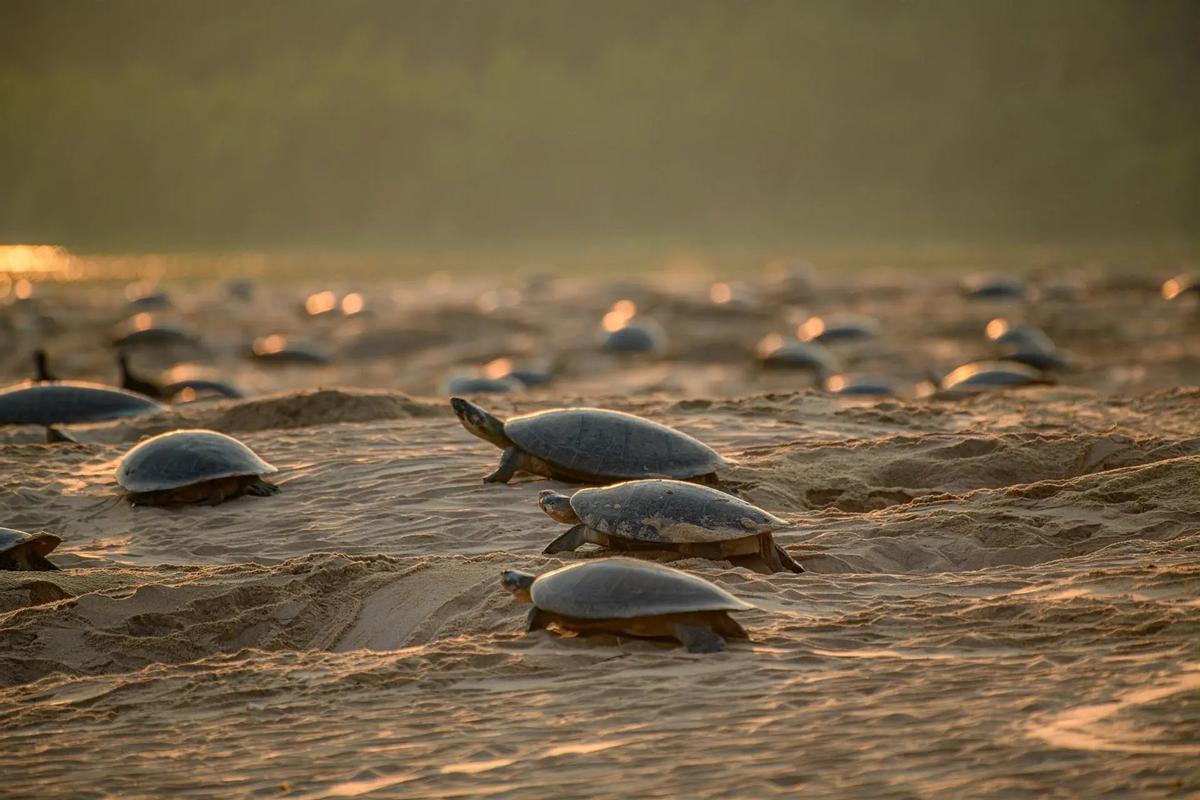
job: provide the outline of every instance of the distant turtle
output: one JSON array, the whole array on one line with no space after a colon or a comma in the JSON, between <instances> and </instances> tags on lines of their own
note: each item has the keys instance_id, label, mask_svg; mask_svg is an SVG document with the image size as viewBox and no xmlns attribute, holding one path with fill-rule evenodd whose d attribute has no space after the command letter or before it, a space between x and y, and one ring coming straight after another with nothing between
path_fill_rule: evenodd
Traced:
<instances>
[{"instance_id":1,"label":"distant turtle","mask_svg":"<svg viewBox=\"0 0 1200 800\"><path fill-rule=\"evenodd\" d=\"M829 350L819 343L785 339L777 334L770 334L758 343L756 350L756 355L760 366L767 369L796 369L807 370L820 377L836 370L838 361Z\"/></svg>"},{"instance_id":2,"label":"distant turtle","mask_svg":"<svg viewBox=\"0 0 1200 800\"><path fill-rule=\"evenodd\" d=\"M203 397L209 398L218 397L234 399L242 398L246 395L237 387L227 382L215 379L192 378L171 382L161 387L163 395L175 402L188 402Z\"/></svg>"},{"instance_id":3,"label":"distant turtle","mask_svg":"<svg viewBox=\"0 0 1200 800\"><path fill-rule=\"evenodd\" d=\"M123 329L114 334L113 343L118 348L182 346L194 348L202 347L200 340L193 334L173 326L161 325L156 325L151 327L126 331Z\"/></svg>"},{"instance_id":4,"label":"distant turtle","mask_svg":"<svg viewBox=\"0 0 1200 800\"><path fill-rule=\"evenodd\" d=\"M117 471L117 482L128 492L131 505L172 505L196 503L215 505L242 495L269 496L278 493L279 487L264 480L260 477L277 472L276 468L264 461L243 443L232 437L209 430L178 430L159 435L138 444L124 456Z\"/></svg>"},{"instance_id":5,"label":"distant turtle","mask_svg":"<svg viewBox=\"0 0 1200 800\"><path fill-rule=\"evenodd\" d=\"M63 381L57 382L19 384L0 391L0 424L46 425L98 422L165 411L165 407L144 396L103 385L83 382Z\"/></svg>"},{"instance_id":6,"label":"distant turtle","mask_svg":"<svg viewBox=\"0 0 1200 800\"><path fill-rule=\"evenodd\" d=\"M118 354L118 366L121 388L149 397L157 399L168 397L156 383L146 380L135 374L130 369L126 352L122 349Z\"/></svg>"},{"instance_id":7,"label":"distant turtle","mask_svg":"<svg viewBox=\"0 0 1200 800\"><path fill-rule=\"evenodd\" d=\"M628 354L641 354L661 352L665 347L665 335L657 325L637 322L628 324L614 331L608 333L603 342L604 349L610 352Z\"/></svg>"},{"instance_id":8,"label":"distant turtle","mask_svg":"<svg viewBox=\"0 0 1200 800\"><path fill-rule=\"evenodd\" d=\"M23 571L51 571L60 569L45 557L62 542L60 537L45 532L32 534L13 529L0 527L0 570Z\"/></svg>"},{"instance_id":9,"label":"distant turtle","mask_svg":"<svg viewBox=\"0 0 1200 800\"><path fill-rule=\"evenodd\" d=\"M1000 356L1000 360L1015 362L1029 366L1035 369L1044 371L1069 369L1072 365L1071 361L1055 349L1049 351L1033 349L1024 350L1016 348Z\"/></svg>"},{"instance_id":10,"label":"distant turtle","mask_svg":"<svg viewBox=\"0 0 1200 800\"><path fill-rule=\"evenodd\" d=\"M847 375L843 374L829 377L825 380L824 385L825 390L834 395L845 397L886 397L895 396L897 392L895 385L887 379L858 375Z\"/></svg>"},{"instance_id":11,"label":"distant turtle","mask_svg":"<svg viewBox=\"0 0 1200 800\"><path fill-rule=\"evenodd\" d=\"M515 378L510 377L498 378L491 378L479 376L458 376L448 380L446 386L448 395L467 395L508 393L524 389L525 385Z\"/></svg>"},{"instance_id":12,"label":"distant turtle","mask_svg":"<svg viewBox=\"0 0 1200 800\"><path fill-rule=\"evenodd\" d=\"M518 599L535 605L527 617L527 631L541 630L551 625L582 634L599 633L679 640L691 653L709 653L723 651L727 639L749 639L746 631L728 612L755 608L707 580L660 564L624 558L607 558L572 564L538 576L510 569L502 573L502 585Z\"/></svg>"},{"instance_id":13,"label":"distant turtle","mask_svg":"<svg viewBox=\"0 0 1200 800\"><path fill-rule=\"evenodd\" d=\"M158 290L136 296L128 300L126 308L131 313L137 313L164 309L170 307L172 303L168 294L164 291Z\"/></svg>"},{"instance_id":14,"label":"distant turtle","mask_svg":"<svg viewBox=\"0 0 1200 800\"><path fill-rule=\"evenodd\" d=\"M1010 362L973 362L960 366L949 373L940 381L940 389L944 391L954 391L975 390L1051 383L1048 377L1041 371L1020 363Z\"/></svg>"},{"instance_id":15,"label":"distant turtle","mask_svg":"<svg viewBox=\"0 0 1200 800\"><path fill-rule=\"evenodd\" d=\"M650 479L627 482L601 488L582 489L570 496L545 490L540 494L539 507L555 520L575 526L546 546L544 554L572 551L587 542L622 551L642 549L676 551L687 556L723 560L766 574L783 571L804 572L803 568L775 543L771 533L787 526L786 522L755 506L716 489L673 480Z\"/></svg>"},{"instance_id":16,"label":"distant turtle","mask_svg":"<svg viewBox=\"0 0 1200 800\"><path fill-rule=\"evenodd\" d=\"M1003 276L974 276L963 281L961 287L963 293L968 299L977 300L1012 300L1025 299L1027 294L1027 287L1024 281L1018 278Z\"/></svg>"},{"instance_id":17,"label":"distant turtle","mask_svg":"<svg viewBox=\"0 0 1200 800\"><path fill-rule=\"evenodd\" d=\"M1004 319L998 318L989 322L985 329L985 334L994 343L1020 349L1024 351L1054 351L1056 347L1053 341L1042 329L1028 325L1013 325Z\"/></svg>"},{"instance_id":18,"label":"distant turtle","mask_svg":"<svg viewBox=\"0 0 1200 800\"><path fill-rule=\"evenodd\" d=\"M252 343L247 356L260 363L276 365L325 365L331 362L330 356L310 344L292 341L281 335L275 334L257 339Z\"/></svg>"},{"instance_id":19,"label":"distant turtle","mask_svg":"<svg viewBox=\"0 0 1200 800\"><path fill-rule=\"evenodd\" d=\"M878 334L879 324L875 319L864 317L811 317L799 326L798 331L799 338L806 342L816 342L825 345L864 340L874 337Z\"/></svg>"},{"instance_id":20,"label":"distant turtle","mask_svg":"<svg viewBox=\"0 0 1200 800\"><path fill-rule=\"evenodd\" d=\"M693 437L663 425L627 413L593 408L555 409L519 416L504 422L466 399L451 398L452 407L465 428L474 435L504 450L499 468L484 481L506 483L520 470L568 482L601 484L643 478L664 477L708 483L717 482L715 471L727 463L720 455Z\"/></svg>"}]
</instances>

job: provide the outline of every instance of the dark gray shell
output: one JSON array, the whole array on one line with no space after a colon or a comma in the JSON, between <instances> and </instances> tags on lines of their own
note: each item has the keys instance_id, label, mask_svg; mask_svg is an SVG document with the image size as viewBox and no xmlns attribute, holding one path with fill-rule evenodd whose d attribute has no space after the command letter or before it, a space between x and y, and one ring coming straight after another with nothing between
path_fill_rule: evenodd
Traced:
<instances>
[{"instance_id":1,"label":"dark gray shell","mask_svg":"<svg viewBox=\"0 0 1200 800\"><path fill-rule=\"evenodd\" d=\"M708 474L727 464L719 454L693 437L663 425L623 412L590 408L552 410L511 418L504 424L504 431L511 441L527 452L580 477L627 479L666 477L685 479Z\"/></svg>"},{"instance_id":2,"label":"dark gray shell","mask_svg":"<svg viewBox=\"0 0 1200 800\"><path fill-rule=\"evenodd\" d=\"M60 537L46 533L32 534L18 530L0 527L0 555L21 546L36 542L38 552L43 556L53 551L61 542Z\"/></svg>"},{"instance_id":3,"label":"dark gray shell","mask_svg":"<svg viewBox=\"0 0 1200 800\"><path fill-rule=\"evenodd\" d=\"M612 352L625 353L651 353L663 349L665 345L665 335L654 325L630 324L608 334L604 341L604 349Z\"/></svg>"},{"instance_id":4,"label":"dark gray shell","mask_svg":"<svg viewBox=\"0 0 1200 800\"><path fill-rule=\"evenodd\" d=\"M885 397L897 395L896 386L890 381L886 379L867 376L849 375L839 375L826 379L824 388L832 394L845 397Z\"/></svg>"},{"instance_id":5,"label":"dark gray shell","mask_svg":"<svg viewBox=\"0 0 1200 800\"><path fill-rule=\"evenodd\" d=\"M837 361L829 350L817 342L804 342L792 340L784 340L774 347L760 347L758 355L761 365L766 368L789 369L804 369L823 375L836 369Z\"/></svg>"},{"instance_id":6,"label":"dark gray shell","mask_svg":"<svg viewBox=\"0 0 1200 800\"><path fill-rule=\"evenodd\" d=\"M0 390L0 424L18 424L45 425L96 422L165 411L165 407L144 396L103 385L83 382L58 382L26 383Z\"/></svg>"},{"instance_id":7,"label":"dark gray shell","mask_svg":"<svg viewBox=\"0 0 1200 800\"><path fill-rule=\"evenodd\" d=\"M656 563L624 558L607 558L572 564L539 576L531 586L531 596L534 604L542 610L579 619L623 619L689 612L747 610L754 607L712 583L699 577Z\"/></svg>"},{"instance_id":8,"label":"dark gray shell","mask_svg":"<svg viewBox=\"0 0 1200 800\"><path fill-rule=\"evenodd\" d=\"M1025 385L1046 382L1045 376L1038 370L1020 363L1010 362L975 362L958 367L946 376L941 383L941 389L948 390L967 388L981 388Z\"/></svg>"},{"instance_id":9,"label":"dark gray shell","mask_svg":"<svg viewBox=\"0 0 1200 800\"><path fill-rule=\"evenodd\" d=\"M147 329L130 331L126 333L118 333L114 338L114 344L120 347L158 346L181 345L196 347L200 346L200 340L192 334L177 328L166 326L156 326Z\"/></svg>"},{"instance_id":10,"label":"dark gray shell","mask_svg":"<svg viewBox=\"0 0 1200 800\"><path fill-rule=\"evenodd\" d=\"M592 529L621 538L645 542L680 543L697 543L733 540L770 532L785 527L786 522L751 504L723 492L700 485L670 480L639 480L606 487L579 490L571 497L570 504L582 522Z\"/></svg>"},{"instance_id":11,"label":"dark gray shell","mask_svg":"<svg viewBox=\"0 0 1200 800\"><path fill-rule=\"evenodd\" d=\"M275 473L277 469L263 460L239 440L223 434L206 430L179 430L162 434L142 442L129 451L120 463L117 473L117 481L126 490L136 493L170 490L205 481L237 476L264 475Z\"/></svg>"},{"instance_id":12,"label":"dark gray shell","mask_svg":"<svg viewBox=\"0 0 1200 800\"><path fill-rule=\"evenodd\" d=\"M868 339L876 336L879 331L879 323L873 319L864 317L862 318L832 318L824 320L824 326L820 333L813 335L810 340L825 345Z\"/></svg>"}]
</instances>

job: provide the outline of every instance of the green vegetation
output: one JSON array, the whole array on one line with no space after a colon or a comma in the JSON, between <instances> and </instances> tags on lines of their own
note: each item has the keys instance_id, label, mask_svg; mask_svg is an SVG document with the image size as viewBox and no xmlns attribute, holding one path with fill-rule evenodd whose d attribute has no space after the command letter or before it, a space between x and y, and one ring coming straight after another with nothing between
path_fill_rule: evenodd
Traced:
<instances>
[{"instance_id":1,"label":"green vegetation","mask_svg":"<svg viewBox=\"0 0 1200 800\"><path fill-rule=\"evenodd\" d=\"M379 246L606 237L811 237L857 241L934 238L1021 240L1194 238L1200 209L1200 5L1190 0L835 0L818 2L723 0L431 0L422 3L361 0L3 0L0 9L0 241L49 241L84 247Z\"/></svg>"}]
</instances>

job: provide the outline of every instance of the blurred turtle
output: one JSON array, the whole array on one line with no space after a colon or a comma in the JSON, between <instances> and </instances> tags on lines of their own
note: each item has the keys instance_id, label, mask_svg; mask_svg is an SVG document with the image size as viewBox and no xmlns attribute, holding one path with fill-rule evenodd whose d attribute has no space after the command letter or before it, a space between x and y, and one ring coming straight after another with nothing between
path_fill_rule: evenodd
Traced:
<instances>
[{"instance_id":1,"label":"blurred turtle","mask_svg":"<svg viewBox=\"0 0 1200 800\"><path fill-rule=\"evenodd\" d=\"M322 366L331 363L331 358L326 354L312 345L301 342L295 342L279 334L275 334L254 340L247 356L260 363L278 365L305 365Z\"/></svg>"},{"instance_id":2,"label":"blurred turtle","mask_svg":"<svg viewBox=\"0 0 1200 800\"><path fill-rule=\"evenodd\" d=\"M33 534L13 529L0 527L0 570L19 571L55 571L60 569L45 557L62 542L60 537L44 532Z\"/></svg>"},{"instance_id":3,"label":"blurred turtle","mask_svg":"<svg viewBox=\"0 0 1200 800\"><path fill-rule=\"evenodd\" d=\"M759 365L765 369L787 369L806 370L821 378L837 369L837 360L829 350L819 343L785 339L777 334L770 334L759 342L755 351Z\"/></svg>"},{"instance_id":4,"label":"blurred turtle","mask_svg":"<svg viewBox=\"0 0 1200 800\"><path fill-rule=\"evenodd\" d=\"M961 290L965 297L972 300L1024 300L1027 295L1027 287L1024 281L1015 277L1001 276L973 276L964 280L961 285Z\"/></svg>"},{"instance_id":5,"label":"blurred turtle","mask_svg":"<svg viewBox=\"0 0 1200 800\"><path fill-rule=\"evenodd\" d=\"M708 483L717 482L715 471L728 463L713 450L692 437L663 425L623 412L591 408L554 409L501 420L466 399L453 397L450 404L464 427L474 435L504 450L499 468L484 481L507 483L518 470L569 482L588 483L609 483L639 478L664 477Z\"/></svg>"},{"instance_id":6,"label":"blurred turtle","mask_svg":"<svg viewBox=\"0 0 1200 800\"><path fill-rule=\"evenodd\" d=\"M625 354L649 354L662 352L666 346L666 337L660 326L648 320L631 322L615 330L608 332L603 343L603 348L609 352Z\"/></svg>"},{"instance_id":7,"label":"blurred turtle","mask_svg":"<svg viewBox=\"0 0 1200 800\"><path fill-rule=\"evenodd\" d=\"M813 316L800 325L797 331L799 340L806 342L817 342L823 345L828 345L862 340L875 337L879 330L879 321L865 317L819 317Z\"/></svg>"},{"instance_id":8,"label":"blurred turtle","mask_svg":"<svg viewBox=\"0 0 1200 800\"><path fill-rule=\"evenodd\" d=\"M519 600L534 604L526 622L528 632L553 626L583 634L598 633L678 640L692 653L710 653L724 650L727 639L749 639L747 632L728 613L754 607L705 579L658 564L623 558L610 558L569 565L538 576L511 569L502 573L502 585Z\"/></svg>"},{"instance_id":9,"label":"blurred turtle","mask_svg":"<svg viewBox=\"0 0 1200 800\"><path fill-rule=\"evenodd\" d=\"M131 505L173 505L199 503L214 505L243 495L268 496L279 493L279 487L262 480L262 476L276 473L277 469L263 460L243 443L232 437L209 430L178 430L159 435L138 444L122 458L116 474L119 485L127 491Z\"/></svg>"},{"instance_id":10,"label":"blurred turtle","mask_svg":"<svg viewBox=\"0 0 1200 800\"><path fill-rule=\"evenodd\" d=\"M225 381L213 379L194 378L171 382L162 386L162 394L173 402L191 402L198 399L213 398L239 399L245 397L245 393L237 387Z\"/></svg>"},{"instance_id":11,"label":"blurred turtle","mask_svg":"<svg viewBox=\"0 0 1200 800\"><path fill-rule=\"evenodd\" d=\"M771 533L788 526L784 521L755 506L716 489L673 480L637 480L600 488L583 489L570 496L548 490L541 491L539 506L553 519L574 526L545 547L544 554L572 551L588 542L613 549L675 551L687 556L723 560L766 574L783 571L800 572L805 571L774 541Z\"/></svg>"},{"instance_id":12,"label":"blurred turtle","mask_svg":"<svg viewBox=\"0 0 1200 800\"><path fill-rule=\"evenodd\" d=\"M957 367L940 380L940 391L970 391L987 389L1053 383L1046 374L1040 370L1015 362L973 362Z\"/></svg>"},{"instance_id":13,"label":"blurred turtle","mask_svg":"<svg viewBox=\"0 0 1200 800\"><path fill-rule=\"evenodd\" d=\"M858 375L839 374L831 376L824 381L824 389L831 394L846 397L856 396L863 397L889 397L897 395L896 385L887 379Z\"/></svg>"},{"instance_id":14,"label":"blurred turtle","mask_svg":"<svg viewBox=\"0 0 1200 800\"><path fill-rule=\"evenodd\" d=\"M454 395L498 394L518 391L525 386L517 379L508 377L500 378L492 378L480 376L458 376L448 380L446 386L447 394Z\"/></svg>"},{"instance_id":15,"label":"blurred turtle","mask_svg":"<svg viewBox=\"0 0 1200 800\"><path fill-rule=\"evenodd\" d=\"M144 396L104 385L72 381L43 383L25 383L0 390L0 424L48 425L98 422L165 411L165 407Z\"/></svg>"}]
</instances>

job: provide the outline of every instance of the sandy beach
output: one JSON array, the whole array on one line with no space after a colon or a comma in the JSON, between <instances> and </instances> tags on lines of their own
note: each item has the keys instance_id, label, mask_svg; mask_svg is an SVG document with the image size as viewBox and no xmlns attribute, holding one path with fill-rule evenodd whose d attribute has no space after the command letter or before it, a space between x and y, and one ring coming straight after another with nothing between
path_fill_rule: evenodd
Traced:
<instances>
[{"instance_id":1,"label":"sandy beach","mask_svg":"<svg viewBox=\"0 0 1200 800\"><path fill-rule=\"evenodd\" d=\"M1032 274L1028 300L970 301L961 295L959 273L814 272L787 285L764 275L720 284L676 275L605 281L540 273L501 283L487 278L344 282L259 281L251 299L234 299L221 282L162 283L173 304L151 315L201 338L198 352L146 347L131 354L141 376L191 369L223 376L249 396L174 405L167 413L67 428L80 442L48 446L39 427L0 427L0 526L58 533L57 572L0 572L0 747L10 758L0 794L13 797L829 797L1196 797L1200 792L1200 317L1195 301L1162 299L1166 268L1133 272L1084 268ZM757 606L739 617L752 638L716 655L693 655L668 642L524 632L525 609L498 585L502 568L543 571L602 553L540 555L562 528L536 506L539 490L573 491L569 485L525 474L510 485L483 484L501 452L464 431L448 405L447 380L495 370L497 358L555 373L547 385L475 399L498 416L580 404L632 412L693 435L731 460L720 477L742 497L791 523L775 538L808 571L767 575L699 558L673 561ZM122 455L141 439L181 427L231 433L279 468L280 495L181 508L130 507L113 478ZM32 349L45 346L58 378L114 382L111 328L132 315L120 283L39 283L32 297L0 308L10 345L0 356L2 384L28 379ZM758 341L832 313L876 319L880 335L831 347L840 370L894 380L897 397L848 399L826 393L806 371L758 369L752 356ZM1072 362L1049 384L942 398L920 382L995 352L983 329L995 318L1042 327ZM622 356L600 350L601 320L625 299L667 335L658 355ZM253 339L274 334L311 344L330 357L327 365L268 366L243 357ZM302 312L305 299L332 291L337 310L317 317Z\"/></svg>"}]
</instances>

